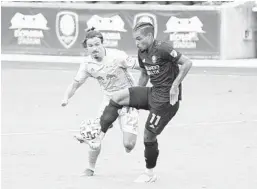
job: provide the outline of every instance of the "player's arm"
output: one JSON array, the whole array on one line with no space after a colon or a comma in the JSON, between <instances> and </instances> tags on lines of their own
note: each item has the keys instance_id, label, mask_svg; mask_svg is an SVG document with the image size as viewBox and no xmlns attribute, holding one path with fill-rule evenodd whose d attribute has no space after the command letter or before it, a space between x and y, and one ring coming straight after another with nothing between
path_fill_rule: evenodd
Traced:
<instances>
[{"instance_id":1,"label":"player's arm","mask_svg":"<svg viewBox=\"0 0 257 189\"><path fill-rule=\"evenodd\" d=\"M173 82L173 83L170 90L170 104L172 105L176 104L179 98L179 86L187 74L190 69L191 69L192 65L192 61L187 57L183 55L179 55L181 56L174 62L180 65L179 70L179 72L177 76Z\"/></svg>"},{"instance_id":2,"label":"player's arm","mask_svg":"<svg viewBox=\"0 0 257 189\"><path fill-rule=\"evenodd\" d=\"M66 106L68 104L68 100L74 95L76 91L83 83L81 83L77 81L74 80L68 87L64 95L62 102L62 106Z\"/></svg>"},{"instance_id":3,"label":"player's arm","mask_svg":"<svg viewBox=\"0 0 257 189\"><path fill-rule=\"evenodd\" d=\"M80 67L79 72L78 70L77 74L72 82L68 87L64 95L61 106L65 106L67 105L70 98L74 95L77 90L86 80L89 76L88 72L87 74L86 66L85 64L81 64Z\"/></svg>"},{"instance_id":4,"label":"player's arm","mask_svg":"<svg viewBox=\"0 0 257 189\"><path fill-rule=\"evenodd\" d=\"M138 57L138 64L140 68L141 73L139 78L138 85L141 86L146 86L149 80L149 75L148 75L143 63L139 55Z\"/></svg>"},{"instance_id":5,"label":"player's arm","mask_svg":"<svg viewBox=\"0 0 257 189\"><path fill-rule=\"evenodd\" d=\"M170 91L170 101L171 105L173 105L178 101L179 91L179 86L185 77L192 66L192 61L187 57L176 51L171 45L167 43L163 43L162 46L163 58L167 59L171 64L175 64L179 66L179 72L172 85Z\"/></svg>"},{"instance_id":6,"label":"player's arm","mask_svg":"<svg viewBox=\"0 0 257 189\"><path fill-rule=\"evenodd\" d=\"M149 80L149 76L144 68L140 68L141 72L138 83L138 86L146 86Z\"/></svg>"},{"instance_id":7,"label":"player's arm","mask_svg":"<svg viewBox=\"0 0 257 189\"><path fill-rule=\"evenodd\" d=\"M180 66L179 73L175 80L174 79L173 85L174 87L178 87L181 83L185 77L188 73L192 66L192 62L187 56L183 55L182 54L178 60L177 59L177 64L181 65Z\"/></svg>"},{"instance_id":8,"label":"player's arm","mask_svg":"<svg viewBox=\"0 0 257 189\"><path fill-rule=\"evenodd\" d=\"M183 55L174 49L173 48L169 43L162 43L161 48L162 55L164 59L168 60L171 64L175 64L179 65L179 72L176 78L173 83L173 85L174 87L178 87L181 83L185 77L192 66L192 62L189 58L184 55Z\"/></svg>"}]
</instances>

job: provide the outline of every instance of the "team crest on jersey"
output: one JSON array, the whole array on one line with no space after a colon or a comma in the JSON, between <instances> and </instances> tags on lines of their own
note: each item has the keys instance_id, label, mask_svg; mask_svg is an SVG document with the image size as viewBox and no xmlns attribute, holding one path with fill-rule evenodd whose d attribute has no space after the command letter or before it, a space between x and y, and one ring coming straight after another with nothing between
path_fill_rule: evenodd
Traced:
<instances>
[{"instance_id":1,"label":"team crest on jersey","mask_svg":"<svg viewBox=\"0 0 257 189\"><path fill-rule=\"evenodd\" d=\"M157 62L157 58L154 54L152 57L152 62L155 63Z\"/></svg>"},{"instance_id":2,"label":"team crest on jersey","mask_svg":"<svg viewBox=\"0 0 257 189\"><path fill-rule=\"evenodd\" d=\"M56 30L57 36L60 42L64 47L68 49L69 48L76 42L78 35L78 26L79 28L78 20L78 16L76 13L68 11L61 11L63 12L59 12L56 17Z\"/></svg>"}]
</instances>

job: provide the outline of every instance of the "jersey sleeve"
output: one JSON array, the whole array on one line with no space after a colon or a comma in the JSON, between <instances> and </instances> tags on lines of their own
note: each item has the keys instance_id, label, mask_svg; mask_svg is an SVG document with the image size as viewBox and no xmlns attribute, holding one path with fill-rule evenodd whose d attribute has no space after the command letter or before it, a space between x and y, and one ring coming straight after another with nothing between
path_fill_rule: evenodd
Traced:
<instances>
[{"instance_id":1,"label":"jersey sleeve","mask_svg":"<svg viewBox=\"0 0 257 189\"><path fill-rule=\"evenodd\" d=\"M161 54L163 59L167 60L172 63L177 64L177 62L181 56L181 53L177 51L173 48L171 44L164 42L160 45L159 50Z\"/></svg>"},{"instance_id":2,"label":"jersey sleeve","mask_svg":"<svg viewBox=\"0 0 257 189\"><path fill-rule=\"evenodd\" d=\"M90 75L87 68L87 63L82 63L81 62L80 67L75 77L74 78L75 81L83 83L89 76L90 78Z\"/></svg>"},{"instance_id":3,"label":"jersey sleeve","mask_svg":"<svg viewBox=\"0 0 257 189\"><path fill-rule=\"evenodd\" d=\"M120 51L120 53L118 59L119 62L121 67L126 68L134 69L137 65L137 63L138 65L137 60L132 57L127 55L128 54L123 51Z\"/></svg>"}]
</instances>

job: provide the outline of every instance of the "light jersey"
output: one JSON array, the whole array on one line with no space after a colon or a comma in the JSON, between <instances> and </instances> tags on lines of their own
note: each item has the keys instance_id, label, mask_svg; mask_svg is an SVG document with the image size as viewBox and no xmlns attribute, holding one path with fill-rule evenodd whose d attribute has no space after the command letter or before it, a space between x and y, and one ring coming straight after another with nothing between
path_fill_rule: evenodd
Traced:
<instances>
[{"instance_id":1,"label":"light jersey","mask_svg":"<svg viewBox=\"0 0 257 189\"><path fill-rule=\"evenodd\" d=\"M112 95L113 93L122 89L129 88L135 84L132 75L128 72L127 68L133 68L137 65L137 61L131 58L123 51L115 49L106 49L106 54L101 62L99 62L90 56L86 56L81 64L77 74L74 79L79 82L84 82L89 77L96 78L104 92L105 95Z\"/></svg>"}]
</instances>

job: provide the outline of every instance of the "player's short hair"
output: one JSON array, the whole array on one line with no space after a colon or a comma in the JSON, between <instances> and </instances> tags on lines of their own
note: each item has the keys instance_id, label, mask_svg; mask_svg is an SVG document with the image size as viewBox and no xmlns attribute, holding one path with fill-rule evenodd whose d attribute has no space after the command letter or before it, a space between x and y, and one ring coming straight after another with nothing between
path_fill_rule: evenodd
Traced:
<instances>
[{"instance_id":1,"label":"player's short hair","mask_svg":"<svg viewBox=\"0 0 257 189\"><path fill-rule=\"evenodd\" d=\"M91 38L97 37L100 38L102 44L103 42L103 36L101 32L94 29L96 28L93 27L86 30L86 35L84 41L82 43L83 47L86 48L87 48L87 40Z\"/></svg>"},{"instance_id":2,"label":"player's short hair","mask_svg":"<svg viewBox=\"0 0 257 189\"><path fill-rule=\"evenodd\" d=\"M151 23L147 22L139 22L134 26L133 30L134 32L139 30L145 35L149 33L152 33L150 34L154 35L154 31L155 29L153 25Z\"/></svg>"}]
</instances>

